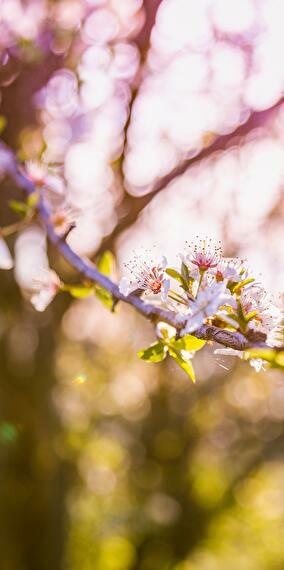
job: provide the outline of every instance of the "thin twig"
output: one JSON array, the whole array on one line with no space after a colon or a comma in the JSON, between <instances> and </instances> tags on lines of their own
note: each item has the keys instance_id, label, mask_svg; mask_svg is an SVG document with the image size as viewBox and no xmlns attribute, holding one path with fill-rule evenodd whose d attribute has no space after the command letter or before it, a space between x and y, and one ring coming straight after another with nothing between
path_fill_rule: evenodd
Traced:
<instances>
[{"instance_id":1,"label":"thin twig","mask_svg":"<svg viewBox=\"0 0 284 570\"><path fill-rule=\"evenodd\" d=\"M119 220L113 232L104 238L100 247L97 253L101 253L106 250L110 249L114 249L116 239L126 230L134 225L142 211L151 203L154 198L174 181L181 176L191 167L209 157L215 152L227 149L234 145L239 137L244 137L254 129L263 125L284 102L283 96L270 108L264 111L255 111L248 117L247 121L238 127L228 134L216 136L210 145L204 148L193 156L183 158L176 167L167 174L155 182L146 195L138 197L126 194L124 199L120 205L121 212L126 212Z\"/></svg>"}]
</instances>

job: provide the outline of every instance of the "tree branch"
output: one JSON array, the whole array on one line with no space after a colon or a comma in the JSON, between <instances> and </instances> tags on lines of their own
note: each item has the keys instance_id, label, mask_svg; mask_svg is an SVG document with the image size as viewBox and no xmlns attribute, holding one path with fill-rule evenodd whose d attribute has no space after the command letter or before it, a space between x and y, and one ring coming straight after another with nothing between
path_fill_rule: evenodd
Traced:
<instances>
[{"instance_id":1,"label":"tree branch","mask_svg":"<svg viewBox=\"0 0 284 570\"><path fill-rule=\"evenodd\" d=\"M115 241L120 234L134 224L137 220L143 209L152 201L154 197L166 188L171 182L184 174L188 168L212 155L215 152L229 148L236 142L236 138L245 136L254 129L262 125L267 121L279 106L284 102L283 96L274 106L264 111L257 111L252 113L244 124L240 125L232 132L225 135L217 136L211 144L199 152L196 156L186 157L170 172L160 179L158 179L148 194L138 197L127 194L120 205L120 211L123 212L122 216L111 235L105 237L98 251L100 253L108 249L114 249Z\"/></svg>"},{"instance_id":2,"label":"tree branch","mask_svg":"<svg viewBox=\"0 0 284 570\"><path fill-rule=\"evenodd\" d=\"M37 206L38 214L46 229L49 240L57 249L69 264L83 276L92 282L101 286L111 293L114 299L128 304L134 307L141 315L155 323L161 321L166 322L179 330L185 327L187 319L183 316L177 315L173 312L145 302L139 297L133 294L126 296L121 293L118 286L106 276L101 273L94 264L75 253L64 239L58 236L50 222L51 216L42 196ZM249 340L240 332L234 332L211 325L203 325L194 331L194 336L201 339L214 341L222 345L241 351L258 346L266 346L263 341L253 342ZM34 185L31 181L20 169L13 153L9 151L2 145L5 153L9 152L9 160L6 161L6 172L19 188L23 190L27 196L37 191Z\"/></svg>"}]
</instances>

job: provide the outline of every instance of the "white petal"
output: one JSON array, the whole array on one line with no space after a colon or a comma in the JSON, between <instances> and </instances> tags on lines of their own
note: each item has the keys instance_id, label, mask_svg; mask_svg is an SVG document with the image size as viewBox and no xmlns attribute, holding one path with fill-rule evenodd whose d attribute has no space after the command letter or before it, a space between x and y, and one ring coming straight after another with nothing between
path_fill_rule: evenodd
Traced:
<instances>
[{"instance_id":1,"label":"white petal","mask_svg":"<svg viewBox=\"0 0 284 570\"><path fill-rule=\"evenodd\" d=\"M203 324L204 320L204 315L200 312L195 315L190 316L186 324L185 328L181 331L182 335L187 334L192 332L198 328Z\"/></svg>"},{"instance_id":2,"label":"white petal","mask_svg":"<svg viewBox=\"0 0 284 570\"><path fill-rule=\"evenodd\" d=\"M31 298L31 303L37 311L42 312L44 311L51 302L55 296L53 291L49 290L42 290L39 292L34 294Z\"/></svg>"},{"instance_id":3,"label":"white petal","mask_svg":"<svg viewBox=\"0 0 284 570\"><path fill-rule=\"evenodd\" d=\"M119 285L119 289L120 293L126 296L128 295L129 291L129 286L130 284L127 278L123 277L120 282Z\"/></svg>"},{"instance_id":4,"label":"white petal","mask_svg":"<svg viewBox=\"0 0 284 570\"><path fill-rule=\"evenodd\" d=\"M141 288L141 286L139 282L131 282L125 277L123 277L120 282L119 285L119 290L122 295L127 296L134 291L140 288Z\"/></svg>"},{"instance_id":5,"label":"white petal","mask_svg":"<svg viewBox=\"0 0 284 570\"><path fill-rule=\"evenodd\" d=\"M218 349L214 350L214 354L218 354L228 356L236 356L242 359L244 357L244 353L243 351L239 351L229 348L225 348L223 349Z\"/></svg>"},{"instance_id":6,"label":"white petal","mask_svg":"<svg viewBox=\"0 0 284 570\"><path fill-rule=\"evenodd\" d=\"M45 183L48 189L57 194L62 195L64 194L64 190L65 190L63 181L59 176L52 174L48 174L45 180Z\"/></svg>"},{"instance_id":7,"label":"white petal","mask_svg":"<svg viewBox=\"0 0 284 570\"><path fill-rule=\"evenodd\" d=\"M224 304L227 305L228 305L234 308L237 308L237 302L235 298L232 295L229 290L230 289L226 289L225 291L224 300L225 301Z\"/></svg>"},{"instance_id":8,"label":"white petal","mask_svg":"<svg viewBox=\"0 0 284 570\"><path fill-rule=\"evenodd\" d=\"M256 359L250 359L249 364L254 368L256 372L260 372L263 368L264 370L264 366L263 366L265 361L259 358L254 358Z\"/></svg>"},{"instance_id":9,"label":"white petal","mask_svg":"<svg viewBox=\"0 0 284 570\"><path fill-rule=\"evenodd\" d=\"M163 255L161 261L160 265L162 269L165 269L167 266L167 258L164 256Z\"/></svg>"},{"instance_id":10,"label":"white petal","mask_svg":"<svg viewBox=\"0 0 284 570\"><path fill-rule=\"evenodd\" d=\"M195 351L193 351L181 350L181 354L184 360L188 361L192 359L194 357L195 353Z\"/></svg>"},{"instance_id":11,"label":"white petal","mask_svg":"<svg viewBox=\"0 0 284 570\"><path fill-rule=\"evenodd\" d=\"M162 288L161 300L164 301L166 301L170 286L170 279L165 279L167 280L164 280Z\"/></svg>"},{"instance_id":12,"label":"white petal","mask_svg":"<svg viewBox=\"0 0 284 570\"><path fill-rule=\"evenodd\" d=\"M163 330L169 338L171 338L175 337L176 333L176 329L172 326L167 323L161 321L157 324L156 328L156 332L158 337L160 338L164 338L164 337Z\"/></svg>"},{"instance_id":13,"label":"white petal","mask_svg":"<svg viewBox=\"0 0 284 570\"><path fill-rule=\"evenodd\" d=\"M227 323L229 325L235 327L233 328L237 328L238 326L237 322L226 313L225 311L221 310L222 311L218 311L216 314L221 317L223 321Z\"/></svg>"},{"instance_id":14,"label":"white petal","mask_svg":"<svg viewBox=\"0 0 284 570\"><path fill-rule=\"evenodd\" d=\"M12 268L13 268L13 260L8 247L5 242L4 239L0 238L0 269L3 269L8 270Z\"/></svg>"}]
</instances>

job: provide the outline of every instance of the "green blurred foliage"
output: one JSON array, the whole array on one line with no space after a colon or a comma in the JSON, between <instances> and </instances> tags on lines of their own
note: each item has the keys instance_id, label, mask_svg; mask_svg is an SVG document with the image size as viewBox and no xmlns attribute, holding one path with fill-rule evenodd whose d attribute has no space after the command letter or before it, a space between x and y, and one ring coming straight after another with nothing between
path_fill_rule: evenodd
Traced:
<instances>
[{"instance_id":1,"label":"green blurred foliage","mask_svg":"<svg viewBox=\"0 0 284 570\"><path fill-rule=\"evenodd\" d=\"M284 394L282 373L277 370L257 373L242 362L228 359L218 360L206 346L195 356L198 382L194 385L172 359L150 365L137 357L137 351L143 342L150 343L154 340L152 327L130 309L119 305L113 315L93 296L75 299L60 295L45 314L37 314L21 297L10 275L5 274L1 282L1 408L0 442L2 462L1 509L1 556L4 569L129 570L212 570L222 568L261 570L281 569L284 563L283 542L284 510L281 498L284 477L283 444Z\"/></svg>"},{"instance_id":2,"label":"green blurred foliage","mask_svg":"<svg viewBox=\"0 0 284 570\"><path fill-rule=\"evenodd\" d=\"M281 459L282 454L284 405L280 374L277 370L258 374L241 362L228 373L205 348L197 357L198 383L193 387L187 376L171 361L150 366L136 358L135 350L141 341L140 336L152 335L148 325L123 307L116 315L107 314L92 298L74 302L63 319L63 335L56 349L56 364L58 384L55 390L55 403L62 420L63 430L56 444L59 455L76 466L79 477L70 490L66 504L69 520L68 536L64 566L70 570L95 568L105 570L148 570L163 569L186 570L222 568L280 569L283 563L282 532L284 513L280 498L284 469ZM86 320L92 309L96 315L92 319ZM96 324L101 322L104 327L103 335ZM71 329L76 321L79 331Z\"/></svg>"}]
</instances>

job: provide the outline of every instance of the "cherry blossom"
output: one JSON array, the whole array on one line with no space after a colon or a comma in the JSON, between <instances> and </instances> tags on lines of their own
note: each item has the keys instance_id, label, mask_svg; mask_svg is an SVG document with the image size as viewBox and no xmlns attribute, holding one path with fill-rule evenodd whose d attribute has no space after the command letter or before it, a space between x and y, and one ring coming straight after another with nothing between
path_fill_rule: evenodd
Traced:
<instances>
[{"instance_id":1,"label":"cherry blossom","mask_svg":"<svg viewBox=\"0 0 284 570\"><path fill-rule=\"evenodd\" d=\"M209 270L217 267L221 259L222 251L220 244L216 245L212 239L205 238L205 239L196 238L193 242L187 244L189 251L185 256L185 261L188 265L189 269L194 272L196 269L200 272L205 272ZM193 272L193 276L197 275Z\"/></svg>"},{"instance_id":2,"label":"cherry blossom","mask_svg":"<svg viewBox=\"0 0 284 570\"><path fill-rule=\"evenodd\" d=\"M50 223L53 225L54 231L58 236L64 236L69 233L71 229L75 227L78 217L79 213L76 209L69 205L65 205L60 208L56 211L50 216Z\"/></svg>"},{"instance_id":3,"label":"cherry blossom","mask_svg":"<svg viewBox=\"0 0 284 570\"><path fill-rule=\"evenodd\" d=\"M39 187L43 186L46 182L46 178L48 174L48 168L46 164L37 160L29 160L25 162L25 167L26 173L28 177L35 185Z\"/></svg>"},{"instance_id":4,"label":"cherry blossom","mask_svg":"<svg viewBox=\"0 0 284 570\"><path fill-rule=\"evenodd\" d=\"M189 303L189 309L190 311L188 320L186 326L183 330L183 334L192 332L202 325L206 319L213 316L221 306L235 306L235 300L223 282L202 288L198 291L196 299Z\"/></svg>"},{"instance_id":5,"label":"cherry blossom","mask_svg":"<svg viewBox=\"0 0 284 570\"><path fill-rule=\"evenodd\" d=\"M64 183L62 177L57 174L56 169L52 169L45 163L38 160L29 160L25 162L25 172L30 181L38 188L43 188L47 191L50 191L58 195L63 195L64 191Z\"/></svg>"},{"instance_id":6,"label":"cherry blossom","mask_svg":"<svg viewBox=\"0 0 284 570\"><path fill-rule=\"evenodd\" d=\"M264 289L257 285L253 285L242 290L240 297L240 305L244 316L248 318L250 314L254 315L248 323L248 328L267 334L272 333L277 328L281 321L282 317L281 311L273 303L268 294Z\"/></svg>"},{"instance_id":7,"label":"cherry blossom","mask_svg":"<svg viewBox=\"0 0 284 570\"><path fill-rule=\"evenodd\" d=\"M165 270L167 266L167 260L164 256L157 263L153 258L149 257L146 261L137 255L135 255L132 261L129 262L126 266L130 274L131 278L124 277L121 279L119 287L121 293L127 295L136 290L142 289L147 294L160 295L162 301L166 300L170 285L170 280L166 277Z\"/></svg>"},{"instance_id":8,"label":"cherry blossom","mask_svg":"<svg viewBox=\"0 0 284 570\"><path fill-rule=\"evenodd\" d=\"M208 271L215 277L216 281L231 281L235 283L241 282L240 281L245 278L241 274L243 267L243 261L235 258L222 258L215 267Z\"/></svg>"},{"instance_id":9,"label":"cherry blossom","mask_svg":"<svg viewBox=\"0 0 284 570\"><path fill-rule=\"evenodd\" d=\"M33 280L33 293L30 300L35 309L40 312L43 312L52 301L59 289L61 284L60 280L58 276L55 271L48 269L43 269Z\"/></svg>"}]
</instances>

